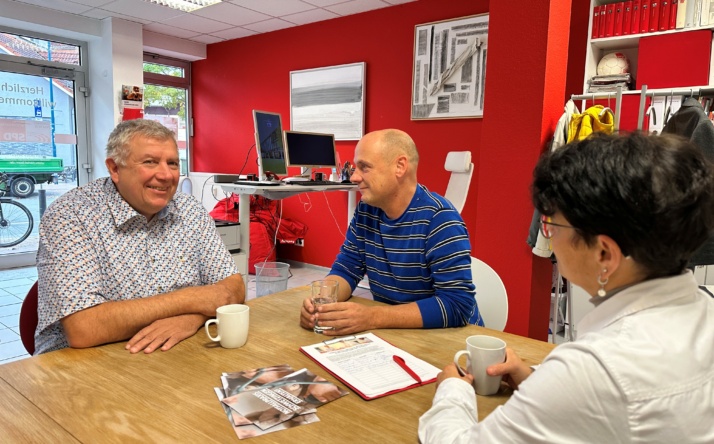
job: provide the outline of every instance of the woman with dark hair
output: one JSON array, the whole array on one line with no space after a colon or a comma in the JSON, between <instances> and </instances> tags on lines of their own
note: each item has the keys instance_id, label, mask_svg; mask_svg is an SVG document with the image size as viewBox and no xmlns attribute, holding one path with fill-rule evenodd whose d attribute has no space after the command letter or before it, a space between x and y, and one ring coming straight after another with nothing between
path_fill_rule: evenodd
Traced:
<instances>
[{"instance_id":1,"label":"woman with dark hair","mask_svg":"<svg viewBox=\"0 0 714 444\"><path fill-rule=\"evenodd\" d=\"M568 145L541 158L534 171L532 194L535 207L542 213L541 231L550 240L563 276L588 292L595 307L578 325L578 340L556 347L535 372L525 364L508 348L506 362L488 367L489 375L501 375L515 390L511 399L479 424L471 375L460 377L452 363L439 376L433 406L420 418L419 435L422 442L490 442L507 443L560 442L639 442L643 443L714 442L714 299L700 291L691 271L686 268L689 258L710 235L714 225L714 169L697 148L680 138L634 134L621 136L597 135Z\"/></svg>"}]
</instances>

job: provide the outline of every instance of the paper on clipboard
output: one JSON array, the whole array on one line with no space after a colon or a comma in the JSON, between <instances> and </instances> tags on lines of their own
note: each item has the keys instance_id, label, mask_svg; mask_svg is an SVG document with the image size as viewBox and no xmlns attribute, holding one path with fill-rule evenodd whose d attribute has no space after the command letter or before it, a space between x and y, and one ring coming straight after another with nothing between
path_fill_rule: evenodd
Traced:
<instances>
[{"instance_id":1,"label":"paper on clipboard","mask_svg":"<svg viewBox=\"0 0 714 444\"><path fill-rule=\"evenodd\" d=\"M365 399L373 399L393 393L433 382L440 370L436 367L390 344L372 333L367 333L322 342L308 346L301 347L301 351L307 355ZM395 356L404 360L401 365L395 360ZM418 375L420 383L410 373Z\"/></svg>"}]
</instances>

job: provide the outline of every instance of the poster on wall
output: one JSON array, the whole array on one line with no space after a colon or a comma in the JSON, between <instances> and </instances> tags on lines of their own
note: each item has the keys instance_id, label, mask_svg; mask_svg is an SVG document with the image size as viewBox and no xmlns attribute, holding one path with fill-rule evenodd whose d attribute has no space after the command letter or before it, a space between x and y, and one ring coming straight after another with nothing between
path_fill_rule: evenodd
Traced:
<instances>
[{"instance_id":1,"label":"poster on wall","mask_svg":"<svg viewBox=\"0 0 714 444\"><path fill-rule=\"evenodd\" d=\"M290 72L290 116L291 130L309 132L334 134L336 140L359 140L364 134L364 108L365 62L357 63Z\"/></svg>"},{"instance_id":2,"label":"poster on wall","mask_svg":"<svg viewBox=\"0 0 714 444\"><path fill-rule=\"evenodd\" d=\"M121 103L122 109L122 120L130 120L144 117L143 108L144 110L143 101L143 87L127 85L122 85L122 99Z\"/></svg>"},{"instance_id":3,"label":"poster on wall","mask_svg":"<svg viewBox=\"0 0 714 444\"><path fill-rule=\"evenodd\" d=\"M488 43L488 13L450 20L417 25L415 29L411 116L412 120L448 118L460 118L483 117L484 92Z\"/></svg>"}]
</instances>

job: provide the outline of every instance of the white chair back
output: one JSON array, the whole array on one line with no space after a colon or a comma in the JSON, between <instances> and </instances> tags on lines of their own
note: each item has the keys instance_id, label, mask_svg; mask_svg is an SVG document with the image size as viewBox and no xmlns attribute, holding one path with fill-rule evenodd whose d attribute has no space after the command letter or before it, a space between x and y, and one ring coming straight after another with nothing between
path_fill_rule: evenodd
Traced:
<instances>
[{"instance_id":1,"label":"white chair back","mask_svg":"<svg viewBox=\"0 0 714 444\"><path fill-rule=\"evenodd\" d=\"M468 150L459 152L454 151L447 154L444 168L452 173L450 177L444 197L450 201L460 214L466 201L473 172L473 163L471 163L471 154Z\"/></svg>"},{"instance_id":2,"label":"white chair back","mask_svg":"<svg viewBox=\"0 0 714 444\"><path fill-rule=\"evenodd\" d=\"M187 176L181 178L179 182L178 189L181 192L191 195L192 193L192 183L191 179Z\"/></svg>"},{"instance_id":3,"label":"white chair back","mask_svg":"<svg viewBox=\"0 0 714 444\"><path fill-rule=\"evenodd\" d=\"M508 317L508 301L506 289L501 279L495 271L488 265L477 258L471 257L472 263L471 265L473 281L476 287L476 299L479 311L484 322L485 327L496 330L503 331L506 325Z\"/></svg>"}]
</instances>

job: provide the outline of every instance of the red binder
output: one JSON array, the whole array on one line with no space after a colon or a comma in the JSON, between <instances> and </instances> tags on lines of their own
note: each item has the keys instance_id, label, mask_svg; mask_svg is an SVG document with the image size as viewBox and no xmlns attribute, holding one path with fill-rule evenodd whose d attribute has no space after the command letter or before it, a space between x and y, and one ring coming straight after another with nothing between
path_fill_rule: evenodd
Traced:
<instances>
[{"instance_id":1,"label":"red binder","mask_svg":"<svg viewBox=\"0 0 714 444\"><path fill-rule=\"evenodd\" d=\"M614 22L613 36L618 36L622 35L622 31L624 16L624 2L615 3Z\"/></svg>"},{"instance_id":2,"label":"red binder","mask_svg":"<svg viewBox=\"0 0 714 444\"><path fill-rule=\"evenodd\" d=\"M694 85L707 85L709 80L712 31L705 29L686 32L672 33L650 36L645 36L640 39L637 62L637 69L636 88L640 89L645 84L650 88L665 88L690 87Z\"/></svg>"},{"instance_id":3,"label":"red binder","mask_svg":"<svg viewBox=\"0 0 714 444\"><path fill-rule=\"evenodd\" d=\"M650 4L649 24L648 28L649 32L655 32L659 30L660 3L660 0L653 0Z\"/></svg>"},{"instance_id":4,"label":"red binder","mask_svg":"<svg viewBox=\"0 0 714 444\"><path fill-rule=\"evenodd\" d=\"M592 24L591 28L592 30L591 35L591 39L595 39L599 37L598 29L599 25L599 17L601 6L594 6L593 10L592 19Z\"/></svg>"},{"instance_id":5,"label":"red binder","mask_svg":"<svg viewBox=\"0 0 714 444\"><path fill-rule=\"evenodd\" d=\"M633 3L631 0L624 2L624 14L622 30L622 35L627 35L632 33L631 27L632 17L632 11Z\"/></svg>"},{"instance_id":6,"label":"red binder","mask_svg":"<svg viewBox=\"0 0 714 444\"><path fill-rule=\"evenodd\" d=\"M676 3L676 0L660 0L660 4L659 27L659 31L663 31L668 29L669 25L671 8L669 2Z\"/></svg>"},{"instance_id":7,"label":"red binder","mask_svg":"<svg viewBox=\"0 0 714 444\"><path fill-rule=\"evenodd\" d=\"M614 36L615 17L615 4L607 4L606 7L606 20L605 37L610 37Z\"/></svg>"},{"instance_id":8,"label":"red binder","mask_svg":"<svg viewBox=\"0 0 714 444\"><path fill-rule=\"evenodd\" d=\"M649 9L650 5L650 0L641 0L640 5L640 32L645 33L649 32L649 23L650 13Z\"/></svg>"},{"instance_id":9,"label":"red binder","mask_svg":"<svg viewBox=\"0 0 714 444\"><path fill-rule=\"evenodd\" d=\"M631 34L636 34L640 33L640 0L633 0L632 9Z\"/></svg>"},{"instance_id":10,"label":"red binder","mask_svg":"<svg viewBox=\"0 0 714 444\"><path fill-rule=\"evenodd\" d=\"M667 29L676 29L676 25L678 12L678 8L680 1L678 0L670 0L670 10L669 23Z\"/></svg>"},{"instance_id":11,"label":"red binder","mask_svg":"<svg viewBox=\"0 0 714 444\"><path fill-rule=\"evenodd\" d=\"M601 5L600 10L598 32L599 37L601 38L605 37L606 25L606 5Z\"/></svg>"}]
</instances>

